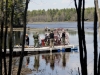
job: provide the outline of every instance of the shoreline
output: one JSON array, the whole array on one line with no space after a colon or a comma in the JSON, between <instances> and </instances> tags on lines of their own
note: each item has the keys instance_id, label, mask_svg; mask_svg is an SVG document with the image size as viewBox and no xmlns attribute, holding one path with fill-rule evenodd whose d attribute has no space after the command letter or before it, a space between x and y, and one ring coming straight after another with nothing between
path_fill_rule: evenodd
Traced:
<instances>
[{"instance_id":1,"label":"shoreline","mask_svg":"<svg viewBox=\"0 0 100 75\"><path fill-rule=\"evenodd\" d=\"M26 28L26 31L37 31L41 32L45 31L45 28L28 28L30 27ZM23 28L13 28L13 31L23 31ZM65 30L69 29L67 30L72 30L76 31L78 29L76 28L64 28ZM56 28L51 28L50 31L54 30ZM8 28L8 31L10 31L10 28ZM4 30L5 30L5 29L4 28Z\"/></svg>"},{"instance_id":2,"label":"shoreline","mask_svg":"<svg viewBox=\"0 0 100 75\"><path fill-rule=\"evenodd\" d=\"M26 31L30 31L37 32L35 31L41 32L45 32L45 28L32 28L28 27L27 26ZM78 31L77 28L65 28L64 27L65 31L68 29L68 31ZM23 31L25 29L21 28L13 28L13 31ZM86 33L87 32L91 32L91 29L93 32L93 29L91 28L85 28ZM51 28L50 31L54 30L56 28ZM8 28L8 31L10 31L10 28ZM4 30L5 32L5 27ZM0 28L0 30L1 30L1 29Z\"/></svg>"},{"instance_id":3,"label":"shoreline","mask_svg":"<svg viewBox=\"0 0 100 75\"><path fill-rule=\"evenodd\" d=\"M66 23L70 22L68 23L72 22L75 23L73 22L78 22L76 21L65 21L63 22L29 22L26 24L52 24L61 23L65 23L68 22ZM92 21L84 21L85 23L88 22L94 22Z\"/></svg>"}]
</instances>

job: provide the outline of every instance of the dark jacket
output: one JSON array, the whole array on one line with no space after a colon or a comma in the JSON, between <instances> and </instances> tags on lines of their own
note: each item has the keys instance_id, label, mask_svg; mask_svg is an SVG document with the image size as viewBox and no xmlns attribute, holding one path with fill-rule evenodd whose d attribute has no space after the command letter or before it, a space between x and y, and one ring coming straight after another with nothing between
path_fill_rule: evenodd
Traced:
<instances>
[{"instance_id":1,"label":"dark jacket","mask_svg":"<svg viewBox=\"0 0 100 75\"><path fill-rule=\"evenodd\" d=\"M29 45L29 37L27 35L25 39L26 41L26 45Z\"/></svg>"},{"instance_id":2,"label":"dark jacket","mask_svg":"<svg viewBox=\"0 0 100 75\"><path fill-rule=\"evenodd\" d=\"M62 38L65 38L65 32L62 33Z\"/></svg>"},{"instance_id":3,"label":"dark jacket","mask_svg":"<svg viewBox=\"0 0 100 75\"><path fill-rule=\"evenodd\" d=\"M50 39L54 39L54 33L50 33L49 37L50 35Z\"/></svg>"}]
</instances>

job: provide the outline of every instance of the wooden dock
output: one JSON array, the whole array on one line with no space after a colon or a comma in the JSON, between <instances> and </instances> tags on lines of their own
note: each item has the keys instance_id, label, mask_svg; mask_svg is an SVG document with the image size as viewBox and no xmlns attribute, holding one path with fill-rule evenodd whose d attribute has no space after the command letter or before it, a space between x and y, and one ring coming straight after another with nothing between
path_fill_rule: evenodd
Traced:
<instances>
[{"instance_id":1,"label":"wooden dock","mask_svg":"<svg viewBox=\"0 0 100 75\"><path fill-rule=\"evenodd\" d=\"M25 48L24 49L24 53L28 53L26 54L30 53L29 54L36 52L48 52L46 51L51 52L57 51L56 52L64 50L67 52L70 52L73 47L74 50L74 47L78 46L76 45L64 45L66 46L61 45L59 46L55 46L51 48L49 47L42 47L36 48L32 48L32 46ZM17 53L21 53L22 49L22 47L20 46L15 46L13 49L13 53L16 54ZM7 49L6 50L8 55L10 50L8 49ZM4 52L4 50L1 51Z\"/></svg>"}]
</instances>

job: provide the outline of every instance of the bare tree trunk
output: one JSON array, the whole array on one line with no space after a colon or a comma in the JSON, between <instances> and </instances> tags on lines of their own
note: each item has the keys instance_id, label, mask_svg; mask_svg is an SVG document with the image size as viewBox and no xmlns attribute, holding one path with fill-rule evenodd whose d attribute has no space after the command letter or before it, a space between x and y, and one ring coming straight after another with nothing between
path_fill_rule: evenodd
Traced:
<instances>
[{"instance_id":1,"label":"bare tree trunk","mask_svg":"<svg viewBox=\"0 0 100 75\"><path fill-rule=\"evenodd\" d=\"M10 56L9 57L9 66L8 75L11 75L12 67L12 62L13 50L12 40L13 34L13 22L14 10L14 1L12 0L12 4L11 9L12 7L11 16L11 21L10 30L9 43Z\"/></svg>"},{"instance_id":2,"label":"bare tree trunk","mask_svg":"<svg viewBox=\"0 0 100 75\"><path fill-rule=\"evenodd\" d=\"M77 6L76 0L74 0L77 13L77 22L78 26L77 24L78 29L78 33L79 43L80 57L81 70L82 75L83 73L83 65L82 67L83 61L83 55L82 42L81 29L81 10L82 0L79 0L78 7Z\"/></svg>"},{"instance_id":3,"label":"bare tree trunk","mask_svg":"<svg viewBox=\"0 0 100 75\"><path fill-rule=\"evenodd\" d=\"M100 54L99 52L99 56L98 67L98 75L100 75Z\"/></svg>"},{"instance_id":4,"label":"bare tree trunk","mask_svg":"<svg viewBox=\"0 0 100 75\"><path fill-rule=\"evenodd\" d=\"M94 17L94 75L97 75L97 63L98 55L97 42L97 11L96 4L96 0L94 2L95 6Z\"/></svg>"},{"instance_id":5,"label":"bare tree trunk","mask_svg":"<svg viewBox=\"0 0 100 75\"><path fill-rule=\"evenodd\" d=\"M83 48L84 55L83 59L83 63L84 75L87 75L87 53L86 46L85 37L84 24L84 16L85 4L85 0L83 0L83 5L82 18L82 42L83 46L82 44Z\"/></svg>"},{"instance_id":6,"label":"bare tree trunk","mask_svg":"<svg viewBox=\"0 0 100 75\"><path fill-rule=\"evenodd\" d=\"M100 29L100 20L99 16L100 18L99 13L99 7L98 0L95 0L96 8L97 15L98 17L97 16L99 27Z\"/></svg>"},{"instance_id":7,"label":"bare tree trunk","mask_svg":"<svg viewBox=\"0 0 100 75\"><path fill-rule=\"evenodd\" d=\"M5 23L5 28L6 26L5 30L4 43L4 69L5 75L7 75L7 71L6 60L6 43L7 31L7 10L8 4L8 0L6 0L6 11L5 20L6 18Z\"/></svg>"},{"instance_id":8,"label":"bare tree trunk","mask_svg":"<svg viewBox=\"0 0 100 75\"><path fill-rule=\"evenodd\" d=\"M1 26L0 30L1 28L0 35L0 75L2 75L2 46L3 40L2 42L3 38L3 29L4 23L3 18L4 20L3 8L3 0L1 2Z\"/></svg>"},{"instance_id":9,"label":"bare tree trunk","mask_svg":"<svg viewBox=\"0 0 100 75\"><path fill-rule=\"evenodd\" d=\"M24 31L22 44L22 49L20 59L19 66L18 70L17 75L20 75L21 70L22 66L23 59L24 55L24 48L25 40L26 28L26 22L27 20L26 19L28 6L29 0L26 0L26 4L24 16Z\"/></svg>"},{"instance_id":10,"label":"bare tree trunk","mask_svg":"<svg viewBox=\"0 0 100 75\"><path fill-rule=\"evenodd\" d=\"M76 0L74 0L77 13L77 19L78 27L77 25L78 29L79 43L80 57L81 71L82 75L87 75L87 53L86 46L85 37L84 24L84 16L85 4L85 0L79 0L78 4L78 8L77 5L77 4ZM81 6L83 5L82 13L82 18L81 15ZM81 18L82 20L82 26L81 23ZM83 1L83 4L82 3Z\"/></svg>"}]
</instances>

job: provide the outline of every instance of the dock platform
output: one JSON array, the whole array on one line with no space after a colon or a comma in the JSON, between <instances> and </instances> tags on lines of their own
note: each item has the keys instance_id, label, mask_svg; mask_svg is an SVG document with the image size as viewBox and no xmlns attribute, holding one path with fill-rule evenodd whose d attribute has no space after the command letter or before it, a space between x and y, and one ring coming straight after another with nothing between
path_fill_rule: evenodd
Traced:
<instances>
[{"instance_id":1,"label":"dock platform","mask_svg":"<svg viewBox=\"0 0 100 75\"><path fill-rule=\"evenodd\" d=\"M63 48L67 49L65 48L73 48L77 46L78 45L64 45L66 46L61 45L60 46L56 46L52 47L52 48L48 46L49 47L43 47L35 48L31 46L23 49L25 50L23 51L41 51L54 50L58 50L58 49L62 50ZM21 46L16 46L13 48L13 52L16 51L21 51L22 50ZM8 49L5 51L9 51L9 49ZM4 51L3 49L2 51Z\"/></svg>"},{"instance_id":2,"label":"dock platform","mask_svg":"<svg viewBox=\"0 0 100 75\"><path fill-rule=\"evenodd\" d=\"M78 46L76 45L67 45L63 46L65 45L59 45L61 46L56 46L52 47L52 48L48 46L49 47L43 47L35 48L31 46L30 46L26 48L24 48L24 52L28 54L28 53L41 52L48 52L46 51L50 52L59 51L65 50L69 52L70 52L73 47L74 50L74 47ZM22 47L20 46L15 46L13 49L13 53L16 53L14 54L19 53L22 51ZM6 51L8 55L10 50L8 48ZM4 52L4 50L1 51Z\"/></svg>"}]
</instances>

